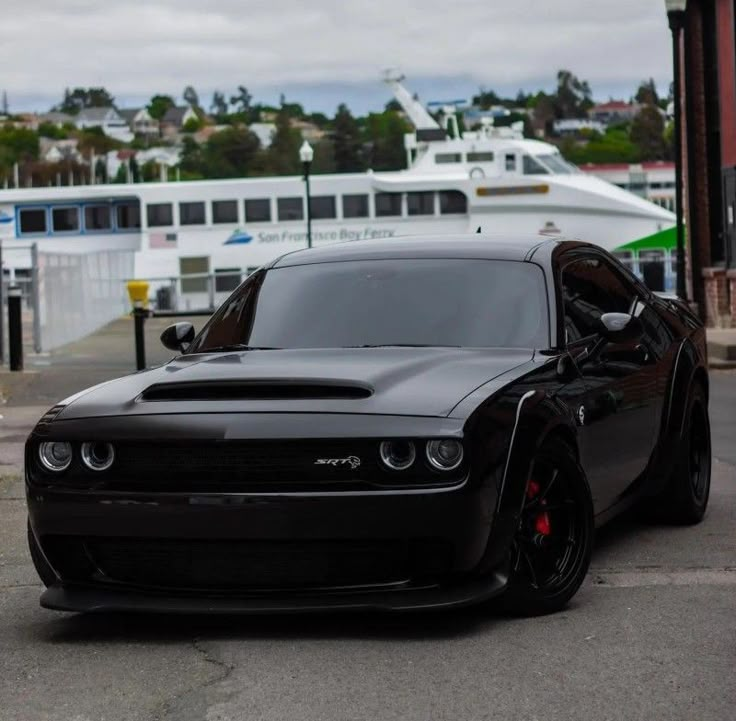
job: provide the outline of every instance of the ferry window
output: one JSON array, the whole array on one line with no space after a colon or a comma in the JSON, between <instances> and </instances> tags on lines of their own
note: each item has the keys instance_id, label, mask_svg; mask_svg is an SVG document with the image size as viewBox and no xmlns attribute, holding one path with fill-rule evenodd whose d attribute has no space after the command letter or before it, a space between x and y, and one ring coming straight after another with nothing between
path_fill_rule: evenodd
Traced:
<instances>
[{"instance_id":1,"label":"ferry window","mask_svg":"<svg viewBox=\"0 0 736 721\"><path fill-rule=\"evenodd\" d=\"M169 226L173 225L173 209L171 203L159 203L157 204L149 204L147 207L147 220L148 226Z\"/></svg>"},{"instance_id":2,"label":"ferry window","mask_svg":"<svg viewBox=\"0 0 736 721\"><path fill-rule=\"evenodd\" d=\"M87 205L84 209L84 216L85 230L90 231L95 231L110 230L112 226L111 209L109 205Z\"/></svg>"},{"instance_id":3,"label":"ferry window","mask_svg":"<svg viewBox=\"0 0 736 721\"><path fill-rule=\"evenodd\" d=\"M463 192L451 190L453 191L439 191L440 211L441 214L465 214L467 211L467 198Z\"/></svg>"},{"instance_id":4,"label":"ferry window","mask_svg":"<svg viewBox=\"0 0 736 721\"><path fill-rule=\"evenodd\" d=\"M208 291L209 256L202 257L180 257L179 259L181 282L181 289L182 293L203 293ZM184 276L198 275L201 277L186 277Z\"/></svg>"},{"instance_id":5,"label":"ferry window","mask_svg":"<svg viewBox=\"0 0 736 721\"><path fill-rule=\"evenodd\" d=\"M140 207L138 203L125 203L116 206L116 221L118 229L137 229L141 227Z\"/></svg>"},{"instance_id":6,"label":"ferry window","mask_svg":"<svg viewBox=\"0 0 736 721\"><path fill-rule=\"evenodd\" d=\"M462 155L459 153L438 153L434 155L435 159L435 164L445 164L458 163L462 162Z\"/></svg>"},{"instance_id":7,"label":"ferry window","mask_svg":"<svg viewBox=\"0 0 736 721\"><path fill-rule=\"evenodd\" d=\"M396 216L401 216L401 193L376 193L375 198L375 212L377 217Z\"/></svg>"},{"instance_id":8,"label":"ferry window","mask_svg":"<svg viewBox=\"0 0 736 721\"><path fill-rule=\"evenodd\" d=\"M354 194L352 195L343 195L342 199L343 209L343 218L368 217L369 211L368 194Z\"/></svg>"},{"instance_id":9,"label":"ferry window","mask_svg":"<svg viewBox=\"0 0 736 721\"><path fill-rule=\"evenodd\" d=\"M434 215L434 192L422 191L424 192L407 192L407 203L408 215L412 216L421 215Z\"/></svg>"},{"instance_id":10,"label":"ferry window","mask_svg":"<svg viewBox=\"0 0 736 721\"><path fill-rule=\"evenodd\" d=\"M527 175L542 174L549 174L548 170L532 156L525 154L523 157L523 173Z\"/></svg>"},{"instance_id":11,"label":"ferry window","mask_svg":"<svg viewBox=\"0 0 736 721\"><path fill-rule=\"evenodd\" d=\"M310 207L311 217L314 219L328 219L336 217L336 202L334 196L314 196L310 198Z\"/></svg>"},{"instance_id":12,"label":"ferry window","mask_svg":"<svg viewBox=\"0 0 736 721\"><path fill-rule=\"evenodd\" d=\"M212 215L213 223L237 223L238 219L238 215L237 200L228 200L224 201L212 201Z\"/></svg>"},{"instance_id":13,"label":"ferry window","mask_svg":"<svg viewBox=\"0 0 736 721\"><path fill-rule=\"evenodd\" d=\"M516 154L510 153L505 155L505 170L511 172L516 171Z\"/></svg>"},{"instance_id":14,"label":"ferry window","mask_svg":"<svg viewBox=\"0 0 736 721\"><path fill-rule=\"evenodd\" d=\"M240 268L215 268L215 292L231 292L237 288L241 282L241 273Z\"/></svg>"},{"instance_id":15,"label":"ferry window","mask_svg":"<svg viewBox=\"0 0 736 721\"><path fill-rule=\"evenodd\" d=\"M180 220L180 225L200 225L205 223L205 202L182 202L179 204Z\"/></svg>"},{"instance_id":16,"label":"ferry window","mask_svg":"<svg viewBox=\"0 0 736 721\"><path fill-rule=\"evenodd\" d=\"M267 199L249 199L245 200L245 217L247 222L269 222L271 219L271 213L270 200L266 198Z\"/></svg>"},{"instance_id":17,"label":"ferry window","mask_svg":"<svg viewBox=\"0 0 736 721\"><path fill-rule=\"evenodd\" d=\"M79 230L79 209L76 207L57 207L52 209L52 230L55 232L70 232Z\"/></svg>"},{"instance_id":18,"label":"ferry window","mask_svg":"<svg viewBox=\"0 0 736 721\"><path fill-rule=\"evenodd\" d=\"M26 233L44 233L47 231L46 220L46 211L42 208L35 208L33 209L23 209L19 211L20 230L21 234Z\"/></svg>"},{"instance_id":19,"label":"ferry window","mask_svg":"<svg viewBox=\"0 0 736 721\"><path fill-rule=\"evenodd\" d=\"M558 174L569 174L575 170L575 168L564 160L562 156L558 154L547 154L539 156L539 160L545 164L549 168L551 168L552 172Z\"/></svg>"},{"instance_id":20,"label":"ferry window","mask_svg":"<svg viewBox=\"0 0 736 721\"><path fill-rule=\"evenodd\" d=\"M301 197L289 197L285 198L277 198L278 218L280 221L289 220L301 220L304 216L303 201Z\"/></svg>"},{"instance_id":21,"label":"ferry window","mask_svg":"<svg viewBox=\"0 0 736 721\"><path fill-rule=\"evenodd\" d=\"M476 152L468 152L466 157L468 162L494 162L494 153L491 151L478 151Z\"/></svg>"}]
</instances>

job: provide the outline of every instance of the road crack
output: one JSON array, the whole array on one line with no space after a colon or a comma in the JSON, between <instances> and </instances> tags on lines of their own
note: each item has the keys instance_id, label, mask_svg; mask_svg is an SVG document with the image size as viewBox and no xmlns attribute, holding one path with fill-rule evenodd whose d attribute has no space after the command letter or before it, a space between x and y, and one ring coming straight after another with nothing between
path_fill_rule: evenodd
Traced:
<instances>
[{"instance_id":1,"label":"road crack","mask_svg":"<svg viewBox=\"0 0 736 721\"><path fill-rule=\"evenodd\" d=\"M219 672L210 678L194 684L161 704L161 710L153 715L153 720L160 721L170 716L177 703L188 696L198 693L223 682L232 674L236 666L214 656L203 644L202 639L194 638L189 644L204 662L214 666Z\"/></svg>"}]
</instances>

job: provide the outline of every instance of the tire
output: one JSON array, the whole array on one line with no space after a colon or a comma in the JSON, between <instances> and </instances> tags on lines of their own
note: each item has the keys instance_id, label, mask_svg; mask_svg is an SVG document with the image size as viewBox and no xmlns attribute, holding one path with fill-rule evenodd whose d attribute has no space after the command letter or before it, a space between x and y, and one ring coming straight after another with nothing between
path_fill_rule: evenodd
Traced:
<instances>
[{"instance_id":1,"label":"tire","mask_svg":"<svg viewBox=\"0 0 736 721\"><path fill-rule=\"evenodd\" d=\"M563 609L581 586L589 568L593 546L594 528L594 514L591 493L584 473L578 462L572 449L563 442L544 445L534 459L518 529L510 550L510 567L508 587L500 599L501 608L508 613L519 616L535 616L549 614Z\"/></svg>"},{"instance_id":2,"label":"tire","mask_svg":"<svg viewBox=\"0 0 736 721\"><path fill-rule=\"evenodd\" d=\"M692 388L688 402L674 470L664 489L651 505L658 520L678 525L692 525L698 523L703 519L708 503L711 478L711 445L710 428L705 391L697 382Z\"/></svg>"},{"instance_id":3,"label":"tire","mask_svg":"<svg viewBox=\"0 0 736 721\"><path fill-rule=\"evenodd\" d=\"M29 523L27 525L27 535L30 554L36 571L44 586L49 587L57 581L57 575L45 559L39 547Z\"/></svg>"}]
</instances>

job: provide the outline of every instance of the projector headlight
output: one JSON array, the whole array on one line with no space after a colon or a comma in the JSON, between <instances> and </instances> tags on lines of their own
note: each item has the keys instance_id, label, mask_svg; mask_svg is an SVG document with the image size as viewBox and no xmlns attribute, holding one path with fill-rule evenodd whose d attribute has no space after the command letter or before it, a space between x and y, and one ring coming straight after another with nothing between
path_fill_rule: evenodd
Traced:
<instances>
[{"instance_id":1,"label":"projector headlight","mask_svg":"<svg viewBox=\"0 0 736 721\"><path fill-rule=\"evenodd\" d=\"M70 443L66 442L53 441L41 443L39 447L39 460L46 469L53 472L60 472L66 470L71 463L72 457L72 447Z\"/></svg>"},{"instance_id":2,"label":"projector headlight","mask_svg":"<svg viewBox=\"0 0 736 721\"><path fill-rule=\"evenodd\" d=\"M403 440L396 441L383 441L380 445L380 456L383 463L392 470L399 471L406 470L413 464L416 457L414 442Z\"/></svg>"},{"instance_id":3,"label":"projector headlight","mask_svg":"<svg viewBox=\"0 0 736 721\"><path fill-rule=\"evenodd\" d=\"M427 458L431 465L438 470L443 471L450 471L459 467L463 459L463 449L462 445L459 441L452 439L427 441L426 452Z\"/></svg>"},{"instance_id":4,"label":"projector headlight","mask_svg":"<svg viewBox=\"0 0 736 721\"><path fill-rule=\"evenodd\" d=\"M115 455L112 444L105 442L86 442L82 444L81 454L84 464L90 469L96 471L103 471L108 469L112 465Z\"/></svg>"}]
</instances>

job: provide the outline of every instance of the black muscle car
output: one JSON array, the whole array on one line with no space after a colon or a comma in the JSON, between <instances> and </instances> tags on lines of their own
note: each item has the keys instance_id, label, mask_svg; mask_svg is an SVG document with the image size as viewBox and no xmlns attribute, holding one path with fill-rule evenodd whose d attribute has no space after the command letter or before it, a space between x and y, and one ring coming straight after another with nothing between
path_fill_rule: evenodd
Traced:
<instances>
[{"instance_id":1,"label":"black muscle car","mask_svg":"<svg viewBox=\"0 0 736 721\"><path fill-rule=\"evenodd\" d=\"M26 443L26 472L30 548L45 589L41 605L57 610L266 611L373 608L394 610L459 605L495 597L514 613L539 614L562 608L580 587L590 563L594 527L635 502L672 523L696 523L705 513L711 480L705 335L700 321L678 299L655 296L609 254L587 243L535 238L498 239L476 236L359 241L285 255L248 277L196 336L191 324L179 323L164 331L162 342L178 354L169 363L88 389L54 406L41 419Z\"/></svg>"}]
</instances>

